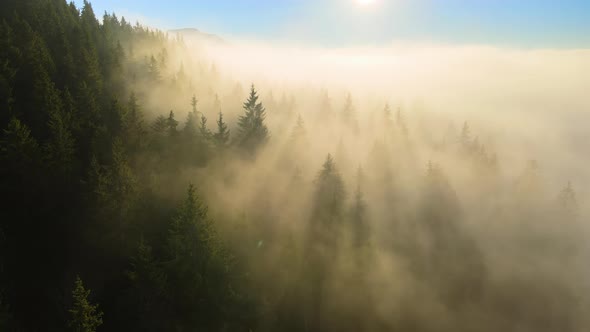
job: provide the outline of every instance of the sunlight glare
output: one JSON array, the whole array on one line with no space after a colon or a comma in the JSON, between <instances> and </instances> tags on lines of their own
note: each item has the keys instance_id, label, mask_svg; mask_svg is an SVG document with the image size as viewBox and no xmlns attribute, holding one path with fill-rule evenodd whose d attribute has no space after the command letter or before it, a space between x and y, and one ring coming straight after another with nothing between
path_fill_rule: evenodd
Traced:
<instances>
[{"instance_id":1,"label":"sunlight glare","mask_svg":"<svg viewBox=\"0 0 590 332\"><path fill-rule=\"evenodd\" d=\"M369 6L375 4L377 0L356 0L357 4L361 6Z\"/></svg>"}]
</instances>

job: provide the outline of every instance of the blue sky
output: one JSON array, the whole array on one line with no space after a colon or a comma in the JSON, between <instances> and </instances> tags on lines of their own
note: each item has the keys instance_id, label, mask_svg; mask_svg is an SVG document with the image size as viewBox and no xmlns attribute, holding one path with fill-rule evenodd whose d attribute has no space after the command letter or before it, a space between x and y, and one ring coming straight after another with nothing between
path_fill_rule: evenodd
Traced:
<instances>
[{"instance_id":1,"label":"blue sky","mask_svg":"<svg viewBox=\"0 0 590 332\"><path fill-rule=\"evenodd\" d=\"M93 0L92 3L97 16L106 10L163 29L192 27L228 38L246 38L264 40L295 41L301 43L324 46L381 45L397 41L426 42L460 44L481 44L525 48L590 48L590 0L377 0L377 4L367 7L361 7L352 0L138 0ZM79 5L82 0L75 0Z\"/></svg>"}]
</instances>

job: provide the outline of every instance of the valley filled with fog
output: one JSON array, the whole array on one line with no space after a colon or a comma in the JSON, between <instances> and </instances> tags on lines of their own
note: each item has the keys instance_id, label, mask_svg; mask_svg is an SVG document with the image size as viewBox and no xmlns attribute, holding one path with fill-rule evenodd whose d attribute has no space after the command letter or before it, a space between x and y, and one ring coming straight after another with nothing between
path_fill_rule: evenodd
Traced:
<instances>
[{"instance_id":1,"label":"valley filled with fog","mask_svg":"<svg viewBox=\"0 0 590 332\"><path fill-rule=\"evenodd\" d=\"M2 106L0 149L2 188L8 198L0 204L0 328L9 331L96 331L586 331L590 326L590 267L588 185L590 51L582 49L522 49L481 45L399 43L378 47L325 47L196 36L184 30L165 32L130 23L112 13L97 19L89 2L79 9L62 1L35 1L25 4L13 0L1 5L0 90Z\"/></svg>"}]
</instances>

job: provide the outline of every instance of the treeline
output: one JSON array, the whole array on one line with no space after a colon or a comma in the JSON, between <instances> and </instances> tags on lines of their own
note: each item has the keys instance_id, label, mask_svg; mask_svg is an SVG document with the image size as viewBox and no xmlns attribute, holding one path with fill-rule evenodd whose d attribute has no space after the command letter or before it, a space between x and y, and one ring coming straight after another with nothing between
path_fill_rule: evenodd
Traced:
<instances>
[{"instance_id":1,"label":"treeline","mask_svg":"<svg viewBox=\"0 0 590 332\"><path fill-rule=\"evenodd\" d=\"M62 0L5 0L0 3L0 183L3 195L0 205L0 331L372 331L461 331L509 329L512 323L538 330L576 330L572 322L577 321L569 287L543 279L528 285L520 280L503 279L492 273L485 252L464 223L470 217L444 169L435 162L419 163L417 143L401 110L394 113L388 105L377 113L375 131L382 137L367 152L367 162L350 152L350 140L336 139L333 154L322 154L323 164L312 161L312 135L301 116L281 126L293 129L271 133L267 111L253 85L244 99L238 117L231 120L221 110L217 96L207 113L193 92L198 80L167 50L184 45L182 40L105 13L100 23L88 1L80 9ZM460 161L476 173L473 202L487 202L494 195L516 199L486 214L486 218L513 221L548 218L533 197L540 183L537 166L533 161L519 179L514 193L507 194L493 185L502 181L498 157L475 138L467 124L431 145L432 150ZM356 139L368 134L361 128L350 94L338 113L325 92L313 128L331 134L331 126ZM221 183L251 200L237 207L206 197L184 172L204 169L196 181ZM550 218L575 221L578 212L575 192L569 183L559 195ZM180 119L172 108L153 110L148 100L179 88L184 96L179 104L190 110ZM271 95L269 111L286 110L292 118L295 101L286 97L278 104ZM555 305L546 310L539 307L542 299L553 298ZM269 144L279 151L274 159L265 157ZM252 175L255 168L280 170L260 175ZM213 67L207 78L215 86L218 75ZM521 311L524 318L511 318L511 307ZM480 327L478 319L485 320L490 327ZM242 95L237 87L231 98ZM555 241L568 240L569 233Z\"/></svg>"},{"instance_id":2,"label":"treeline","mask_svg":"<svg viewBox=\"0 0 590 332\"><path fill-rule=\"evenodd\" d=\"M239 290L242 272L235 269L230 254L219 238L196 189L190 185L183 204L155 197L149 177L152 171L142 171L142 166L160 164L171 172L185 165L203 165L210 157L230 144L230 132L220 112L217 121L217 130L210 132L207 119L198 112L196 98L185 123L180 125L173 112L152 122L145 119L137 96L127 88L142 81L160 79L159 69L165 65L165 55L134 61L129 53L143 41L162 45L167 39L166 35L106 14L100 24L88 2L80 9L61 0L9 1L0 4L1 120L1 173L3 198L1 206L0 330L49 331L93 331L100 326L107 330L221 330L246 330L252 324L254 305ZM251 95L244 106L245 112L231 143L250 153L267 139L268 131L264 123L264 110L253 87ZM93 293L85 291L89 284Z\"/></svg>"}]
</instances>

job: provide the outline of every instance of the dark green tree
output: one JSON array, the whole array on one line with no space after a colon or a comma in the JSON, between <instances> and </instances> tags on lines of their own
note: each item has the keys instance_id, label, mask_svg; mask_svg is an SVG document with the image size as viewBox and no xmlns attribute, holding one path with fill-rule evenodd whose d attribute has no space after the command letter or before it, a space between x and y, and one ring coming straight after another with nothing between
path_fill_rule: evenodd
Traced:
<instances>
[{"instance_id":1,"label":"dark green tree","mask_svg":"<svg viewBox=\"0 0 590 332\"><path fill-rule=\"evenodd\" d=\"M203 115L201 115L201 118L199 128L199 132L201 136L205 141L210 139L212 136L212 134L210 130L208 129L207 124L207 118Z\"/></svg>"},{"instance_id":2,"label":"dark green tree","mask_svg":"<svg viewBox=\"0 0 590 332\"><path fill-rule=\"evenodd\" d=\"M243 106L245 112L244 115L240 116L238 124L238 130L236 138L238 147L239 146L248 153L252 154L267 141L269 134L267 126L264 122L265 118L265 109L260 101L255 88L252 84L249 97Z\"/></svg>"},{"instance_id":3,"label":"dark green tree","mask_svg":"<svg viewBox=\"0 0 590 332\"><path fill-rule=\"evenodd\" d=\"M176 328L190 330L200 329L209 330L218 330L226 324L231 323L227 313L236 310L237 300L236 295L232 289L232 272L233 268L227 252L220 241L212 221L208 215L207 208L197 196L194 186L190 185L184 202L170 225L167 240L167 255L169 260L165 263L167 271L171 300L174 308Z\"/></svg>"},{"instance_id":4,"label":"dark green tree","mask_svg":"<svg viewBox=\"0 0 590 332\"><path fill-rule=\"evenodd\" d=\"M177 130L178 122L175 118L174 112L171 110L168 117L166 121L167 131L168 129L168 134L170 137L174 137L176 136L178 132Z\"/></svg>"},{"instance_id":5,"label":"dark green tree","mask_svg":"<svg viewBox=\"0 0 590 332\"><path fill-rule=\"evenodd\" d=\"M68 324L72 332L95 332L98 327L103 323L102 319L103 313L98 309L98 305L94 305L90 303L88 298L90 294L90 290L86 290L80 277L77 276L72 294L72 307L68 310L70 317Z\"/></svg>"},{"instance_id":6,"label":"dark green tree","mask_svg":"<svg viewBox=\"0 0 590 332\"><path fill-rule=\"evenodd\" d=\"M70 127L70 120L67 114L62 110L51 112L49 123L48 122L51 137L49 142L45 145L46 154L46 158L51 168L56 170L63 174L68 174L74 169L75 155L75 142Z\"/></svg>"},{"instance_id":7,"label":"dark green tree","mask_svg":"<svg viewBox=\"0 0 590 332\"><path fill-rule=\"evenodd\" d=\"M316 180L314 198L313 221L325 225L336 225L341 221L346 195L344 183L336 167L334 160L329 153Z\"/></svg>"},{"instance_id":8,"label":"dark green tree","mask_svg":"<svg viewBox=\"0 0 590 332\"><path fill-rule=\"evenodd\" d=\"M135 153L139 151L143 148L145 136L145 132L143 118L143 114L136 96L135 93L131 93L127 105L127 112L123 120L123 138L129 153Z\"/></svg>"},{"instance_id":9,"label":"dark green tree","mask_svg":"<svg viewBox=\"0 0 590 332\"><path fill-rule=\"evenodd\" d=\"M217 131L213 134L213 138L216 144L221 147L221 146L225 146L229 142L230 136L230 131L228 128L227 124L224 122L223 117L223 113L219 112L218 120L216 121L217 125Z\"/></svg>"},{"instance_id":10,"label":"dark green tree","mask_svg":"<svg viewBox=\"0 0 590 332\"><path fill-rule=\"evenodd\" d=\"M137 314L137 321L139 326L145 331L161 331L171 328L169 320L170 315L167 285L167 277L162 264L154 258L152 247L146 244L142 235L136 253L131 260L131 269L126 272L128 278L132 285L131 293L132 303L135 307Z\"/></svg>"}]
</instances>

